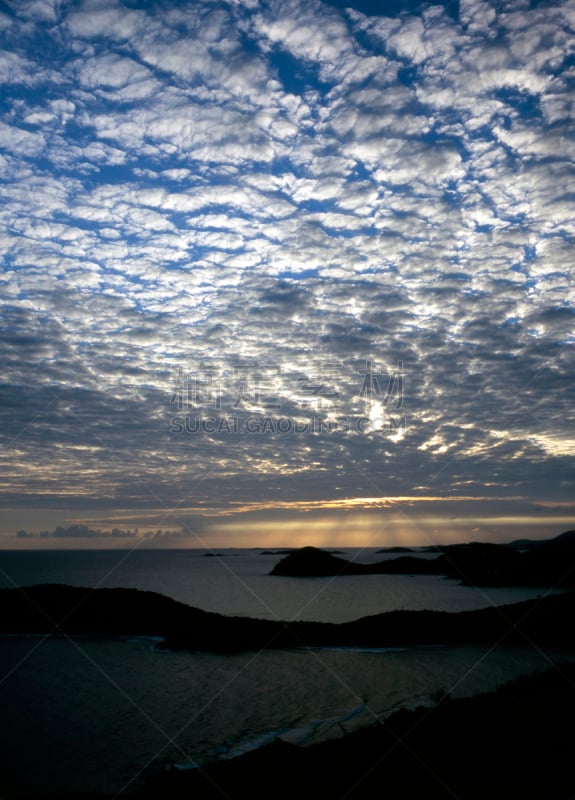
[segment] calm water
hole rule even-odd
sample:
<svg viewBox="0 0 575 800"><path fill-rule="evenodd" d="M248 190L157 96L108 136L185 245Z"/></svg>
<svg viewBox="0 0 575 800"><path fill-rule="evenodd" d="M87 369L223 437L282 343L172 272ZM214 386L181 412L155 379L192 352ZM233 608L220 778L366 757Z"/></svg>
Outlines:
<svg viewBox="0 0 575 800"><path fill-rule="evenodd" d="M160 652L150 640L65 639L0 636L0 706L2 710L0 795L60 792L126 792L136 790L147 775L167 764L194 766L245 752L278 736L305 745L355 729L402 707L425 703L440 689L456 696L491 690L514 676L546 668L564 654L529 648L416 648L389 650L328 649L246 653L231 656ZM258 551L227 551L223 558L207 558L199 551L143 551L132 553L105 552L1 553L0 572L3 586L53 582L95 586L127 586L156 591L207 610L255 616L342 621L394 608L429 608L458 610L516 601L539 594L535 591L473 590L442 579L401 576L370 576L329 579L287 579L267 575L280 556L260 555ZM346 552L362 561L382 557L371 552Z"/></svg>
<svg viewBox="0 0 575 800"><path fill-rule="evenodd" d="M262 618L305 619L329 622L340 622L399 608L417 610L425 608L453 611L465 610L509 603L537 596L543 592L536 589L477 589L459 586L457 582L436 576L349 576L334 578L293 578L270 576L269 572L283 556L263 554L258 550L226 550L221 557L206 557L206 551L193 550L133 551L110 551L8 552L0 553L0 587L14 585L22 586L50 582L95 587L130 587L158 592L183 602L209 611ZM366 563L383 559L375 550L349 550L344 553L345 557Z"/></svg>

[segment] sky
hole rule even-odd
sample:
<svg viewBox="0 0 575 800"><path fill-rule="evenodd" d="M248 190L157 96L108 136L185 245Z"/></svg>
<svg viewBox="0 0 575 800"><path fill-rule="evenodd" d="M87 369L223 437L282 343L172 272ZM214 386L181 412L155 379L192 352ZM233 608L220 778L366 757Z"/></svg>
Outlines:
<svg viewBox="0 0 575 800"><path fill-rule="evenodd" d="M248 546L318 544L373 546L549 536L575 526L574 254L575 218L575 2L450 0L440 3L362 0L5 0L0 3L0 227L2 264L0 278L0 547Z"/></svg>

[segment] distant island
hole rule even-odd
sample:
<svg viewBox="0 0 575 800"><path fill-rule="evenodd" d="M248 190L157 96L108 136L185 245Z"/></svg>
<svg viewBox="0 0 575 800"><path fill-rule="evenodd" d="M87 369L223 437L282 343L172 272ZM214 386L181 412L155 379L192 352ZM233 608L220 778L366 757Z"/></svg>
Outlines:
<svg viewBox="0 0 575 800"><path fill-rule="evenodd" d="M435 546L426 550L439 554L434 558L423 558L412 555L406 555L369 564L353 562L314 547L303 547L286 555L271 571L270 575L297 577L313 577L388 574L436 575L457 579L464 585L489 586L521 586L575 588L575 531L568 531L550 540L539 541L526 545L524 539L508 544L476 543Z"/></svg>
<svg viewBox="0 0 575 800"><path fill-rule="evenodd" d="M240 554L232 552L230 553L222 552L214 552L211 551L204 553L204 557L217 558L221 558L236 557Z"/></svg>
<svg viewBox="0 0 575 800"><path fill-rule="evenodd" d="M260 554L263 555L289 555L298 550L298 548L283 548L285 549L273 550L262 550ZM339 555L343 554L346 551L336 550L321 550L324 552L332 554Z"/></svg>

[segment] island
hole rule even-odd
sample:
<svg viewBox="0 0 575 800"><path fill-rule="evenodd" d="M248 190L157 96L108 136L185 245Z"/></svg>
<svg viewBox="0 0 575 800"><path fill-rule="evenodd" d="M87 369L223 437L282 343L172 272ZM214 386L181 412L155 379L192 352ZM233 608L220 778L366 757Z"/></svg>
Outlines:
<svg viewBox="0 0 575 800"><path fill-rule="evenodd" d="M437 575L459 580L465 586L526 586L564 588L575 588L575 531L566 531L553 539L534 543L527 548L520 539L517 544L472 543L441 546L434 546L433 551L438 556L424 558L411 555L405 555L372 563L359 563L340 558L318 548L307 546L291 552L278 562L271 571L269 575L296 577L313 577L388 574Z"/></svg>

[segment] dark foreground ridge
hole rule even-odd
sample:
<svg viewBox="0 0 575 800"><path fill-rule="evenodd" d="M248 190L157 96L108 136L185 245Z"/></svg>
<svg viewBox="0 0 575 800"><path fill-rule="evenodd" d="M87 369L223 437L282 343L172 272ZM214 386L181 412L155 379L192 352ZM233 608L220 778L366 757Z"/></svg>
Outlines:
<svg viewBox="0 0 575 800"><path fill-rule="evenodd" d="M381 723L338 739L301 749L278 740L261 749L228 762L185 772L169 770L152 779L147 792L137 796L143 800L191 798L201 800L290 798L301 796L334 800L386 797L390 800L418 797L428 800L506 800L517 797L562 800L573 797L575 786L572 757L575 740L573 721L575 713L575 664L563 664L537 676L524 677L491 693L460 700L438 702L434 708L399 711Z"/></svg>
<svg viewBox="0 0 575 800"><path fill-rule="evenodd" d="M270 575L297 577L341 576L383 574L404 574L437 575L460 580L464 585L491 586L529 586L575 588L575 531L568 531L550 540L533 542L527 545L521 540L507 545L487 543L474 543L450 545L432 548L434 552L439 554L437 558L422 558L412 555L406 555L369 564L355 563L314 547L304 547L288 554L271 571Z"/></svg>
<svg viewBox="0 0 575 800"><path fill-rule="evenodd" d="M328 798L332 800L357 800L421 798L432 800L507 800L511 798L571 800L575 793L575 775L571 761L575 746L575 663L562 663L536 676L524 676L494 692L457 700L439 697L435 707L398 711L380 723L339 738L304 748L276 740L267 746L234 759L186 771L167 769L149 778L144 790L125 796L139 800L291 800L296 797ZM8 800L112 800L116 797L88 794L18 798L9 795Z"/></svg>
<svg viewBox="0 0 575 800"><path fill-rule="evenodd" d="M194 651L233 652L271 648L354 646L384 647L414 645L458 644L530 644L538 646L554 645L572 647L575 643L575 590L510 605L455 613L432 611L393 611L341 624L298 621L294 622L269 621L243 617L224 616L190 607L159 594L133 589L94 589L57 585L38 586L0 590L0 633L108 636L142 635L163 637L162 648Z"/></svg>

